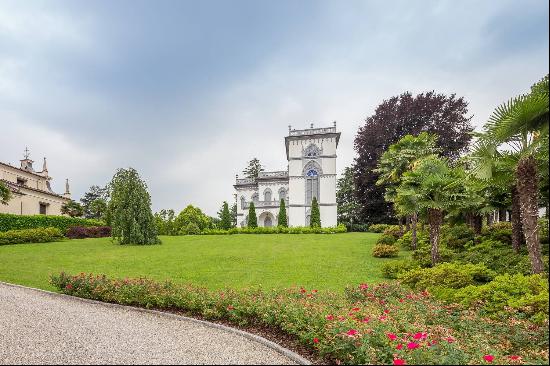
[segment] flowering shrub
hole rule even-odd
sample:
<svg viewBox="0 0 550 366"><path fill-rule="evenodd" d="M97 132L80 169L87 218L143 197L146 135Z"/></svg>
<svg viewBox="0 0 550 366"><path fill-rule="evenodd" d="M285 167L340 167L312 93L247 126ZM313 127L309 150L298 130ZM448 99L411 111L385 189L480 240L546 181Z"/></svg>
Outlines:
<svg viewBox="0 0 550 366"><path fill-rule="evenodd" d="M533 363L548 363L548 324L537 325L519 318L512 322L486 321L473 311L460 311L453 307L444 306L425 292L417 293L407 290L396 283L371 286L365 284L346 288L344 293L321 292L314 289L297 288L265 291L259 289L229 290L210 290L189 285L178 285L168 282L160 283L145 279L130 279L118 280L83 274L73 276L62 273L51 278L51 283L64 293L90 299L149 308L176 310L213 320L220 319L242 326L261 325L291 336L329 362L339 364L482 364L490 361L496 364Z"/></svg>
<svg viewBox="0 0 550 366"><path fill-rule="evenodd" d="M4 232L0 232L0 245L14 244L27 243L34 243L51 242L61 240L63 237L62 232L57 228L51 227L49 228L41 228L18 230L11 230Z"/></svg>
<svg viewBox="0 0 550 366"><path fill-rule="evenodd" d="M69 238L73 239L92 238L108 237L111 236L111 227L107 226L95 226L89 227L75 226L68 229L66 235Z"/></svg>
<svg viewBox="0 0 550 366"><path fill-rule="evenodd" d="M377 244L373 249L372 255L375 257L382 258L388 258L397 257L399 252L399 248L393 245L379 244Z"/></svg>

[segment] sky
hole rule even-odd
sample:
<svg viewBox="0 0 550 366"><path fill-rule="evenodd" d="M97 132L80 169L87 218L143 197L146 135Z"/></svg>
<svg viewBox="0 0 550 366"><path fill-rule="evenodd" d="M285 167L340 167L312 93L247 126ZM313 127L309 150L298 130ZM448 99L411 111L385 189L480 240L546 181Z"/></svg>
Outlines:
<svg viewBox="0 0 550 366"><path fill-rule="evenodd" d="M418 93L432 90L466 97L473 124L479 129L499 103L525 91L549 71L548 0L444 1L305 1L240 1L150 1L0 1L0 161L17 165L27 146L38 169L46 156L54 190L63 193L65 177L70 181L73 198L78 200L91 185L106 185L118 168L135 167L148 185L154 211L170 207L178 212L190 203L214 216L224 200L233 202L233 183L251 158L258 157L268 171L287 169L284 141L289 125L296 129L329 126L335 121L342 135L338 151L338 171L351 164L354 158L353 141L359 127L383 100L407 91Z"/></svg>

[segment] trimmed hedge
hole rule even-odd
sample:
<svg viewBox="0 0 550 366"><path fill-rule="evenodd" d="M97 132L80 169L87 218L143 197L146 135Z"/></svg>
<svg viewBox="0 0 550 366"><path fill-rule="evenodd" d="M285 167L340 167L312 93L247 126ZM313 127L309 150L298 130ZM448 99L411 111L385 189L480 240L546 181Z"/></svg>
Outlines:
<svg viewBox="0 0 550 366"><path fill-rule="evenodd" d="M437 286L454 289L462 288L467 286L486 283L492 280L496 276L495 272L489 269L482 264L475 264L441 263L434 267L430 268L420 268L411 270L399 276L402 283L416 290L423 290L430 289Z"/></svg>
<svg viewBox="0 0 550 366"><path fill-rule="evenodd" d="M69 238L73 239L92 238L108 237L111 236L112 229L108 226L99 226L89 227L75 226L68 229L66 235Z"/></svg>
<svg viewBox="0 0 550 366"><path fill-rule="evenodd" d="M0 245L18 244L27 243L36 243L51 242L61 240L63 236L62 232L57 228L49 227L51 228L40 228L20 230L11 230L4 232L0 232Z"/></svg>
<svg viewBox="0 0 550 366"><path fill-rule="evenodd" d="M347 233L346 225L341 224L335 227L327 227L323 228L319 227L272 227L242 228L233 228L228 230L212 229L206 229L200 234L205 235L222 235L245 234L328 234Z"/></svg>
<svg viewBox="0 0 550 366"><path fill-rule="evenodd" d="M58 229L63 233L67 232L68 228L75 226L100 226L104 225L103 221L91 219L75 218L65 216L43 215L24 215L4 214L0 214L0 232L4 232L10 230L17 230L54 227Z"/></svg>
<svg viewBox="0 0 550 366"><path fill-rule="evenodd" d="M393 245L379 244L377 244L373 249L372 255L375 257L380 258L392 258L397 257L399 252L399 248Z"/></svg>

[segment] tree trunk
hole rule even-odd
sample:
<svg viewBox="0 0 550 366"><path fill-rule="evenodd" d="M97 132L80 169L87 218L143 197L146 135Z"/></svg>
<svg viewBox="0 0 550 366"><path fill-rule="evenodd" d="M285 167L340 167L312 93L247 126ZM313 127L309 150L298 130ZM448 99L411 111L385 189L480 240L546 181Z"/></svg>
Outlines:
<svg viewBox="0 0 550 366"><path fill-rule="evenodd" d="M398 221L400 236L403 236L404 233L403 228L403 218L401 217L399 217Z"/></svg>
<svg viewBox="0 0 550 366"><path fill-rule="evenodd" d="M521 217L521 212L519 198L519 193L516 184L512 189L512 195L511 193L512 203L511 221L512 223L512 245L515 252L518 253L521 247L524 243L524 236L522 228Z"/></svg>
<svg viewBox="0 0 550 366"><path fill-rule="evenodd" d="M443 219L443 212L439 209L428 209L428 219L430 227L430 234L431 252L432 266L435 266L440 259L439 252L440 229Z"/></svg>
<svg viewBox="0 0 550 366"><path fill-rule="evenodd" d="M417 249L417 214L415 211L411 217L411 221L412 239L412 249L415 250Z"/></svg>
<svg viewBox="0 0 550 366"><path fill-rule="evenodd" d="M529 253L533 273L542 273L544 269L541 253L541 246L538 233L538 179L536 162L533 156L529 156L520 160L517 167L516 172L517 187L519 195L521 218L526 243Z"/></svg>
<svg viewBox="0 0 550 366"><path fill-rule="evenodd" d="M506 220L506 210L504 209L499 209L499 222L505 222Z"/></svg>
<svg viewBox="0 0 550 366"><path fill-rule="evenodd" d="M487 221L487 226L491 226L493 223L494 213L491 213L486 215Z"/></svg>
<svg viewBox="0 0 550 366"><path fill-rule="evenodd" d="M411 230L411 218L410 216L406 216L406 224L405 222L406 226L405 227L407 232Z"/></svg>
<svg viewBox="0 0 550 366"><path fill-rule="evenodd" d="M474 232L476 235L480 235L482 231L482 224L483 220L482 216L476 213L475 212L472 216L472 230L473 228Z"/></svg>

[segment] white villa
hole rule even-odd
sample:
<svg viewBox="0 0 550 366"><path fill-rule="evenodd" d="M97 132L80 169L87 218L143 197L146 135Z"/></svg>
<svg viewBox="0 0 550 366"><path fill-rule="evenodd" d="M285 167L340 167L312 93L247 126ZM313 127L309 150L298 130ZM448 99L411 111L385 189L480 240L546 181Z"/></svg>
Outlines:
<svg viewBox="0 0 550 366"><path fill-rule="evenodd" d="M69 190L68 180L65 181L65 194L57 194L51 189L50 182L53 179L49 176L46 161L44 157L42 171L35 171L32 164L35 162L29 158L28 148L26 149L24 159L20 160L20 167L16 167L6 163L0 162L0 180L10 189L12 196L7 205L0 204L0 213L6 213L22 215L33 215L38 214L57 215L61 215L61 208L64 203L70 201L71 197Z"/></svg>
<svg viewBox="0 0 550 366"><path fill-rule="evenodd" d="M336 121L332 127L322 128L314 128L313 123L309 129L299 130L293 129L289 125L289 135L285 137L286 152L288 164L286 171L260 172L258 179L244 178L239 179L237 174L235 186L237 201L237 224L242 227L247 225L250 202L254 202L255 209L258 220L258 226L268 227L277 225L279 209L281 199L285 200L289 226L309 226L310 220L312 198L316 197L320 207L321 225L325 227L337 226L336 183L336 152L341 133L336 131Z"/></svg>

